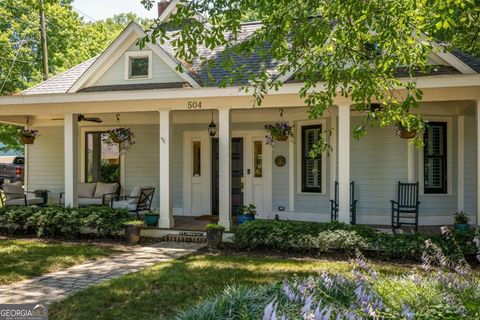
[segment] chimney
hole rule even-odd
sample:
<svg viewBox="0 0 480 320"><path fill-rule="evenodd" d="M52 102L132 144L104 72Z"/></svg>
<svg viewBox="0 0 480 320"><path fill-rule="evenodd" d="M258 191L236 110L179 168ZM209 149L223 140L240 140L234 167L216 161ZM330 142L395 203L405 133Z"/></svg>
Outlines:
<svg viewBox="0 0 480 320"><path fill-rule="evenodd" d="M169 0L163 0L159 2L158 3L158 17L162 17L161 16L167 8L171 3L173 1Z"/></svg>

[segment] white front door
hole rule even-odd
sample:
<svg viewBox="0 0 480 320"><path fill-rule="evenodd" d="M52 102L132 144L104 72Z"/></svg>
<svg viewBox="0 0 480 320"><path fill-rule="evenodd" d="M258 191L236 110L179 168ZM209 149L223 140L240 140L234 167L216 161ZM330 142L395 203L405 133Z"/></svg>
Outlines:
<svg viewBox="0 0 480 320"><path fill-rule="evenodd" d="M211 202L212 200L212 162L211 139L207 132L184 132L183 161L183 204L184 202L183 214L191 216L210 215L212 210ZM242 137L244 141L244 204L254 204L257 208L258 218L269 218L272 211L272 188L271 184L272 148L264 143L264 131L233 131L231 137Z"/></svg>
<svg viewBox="0 0 480 320"><path fill-rule="evenodd" d="M271 180L272 148L266 144L263 137L264 133L263 131L250 131L243 134L245 145L245 204L252 204L256 205L258 217L265 218L269 217L272 211Z"/></svg>
<svg viewBox="0 0 480 320"><path fill-rule="evenodd" d="M206 215L210 215L211 201L211 177L210 154L211 142L208 133L204 132L184 132L184 168L183 172L184 192L184 215L197 216Z"/></svg>

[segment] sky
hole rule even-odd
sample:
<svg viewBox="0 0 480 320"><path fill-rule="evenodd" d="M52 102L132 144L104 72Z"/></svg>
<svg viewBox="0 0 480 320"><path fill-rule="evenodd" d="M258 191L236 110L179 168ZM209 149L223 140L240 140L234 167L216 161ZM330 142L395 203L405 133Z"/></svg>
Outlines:
<svg viewBox="0 0 480 320"><path fill-rule="evenodd" d="M140 0L74 0L73 5L74 9L88 21L105 19L119 13L132 12L143 18L155 18L157 14L156 5L149 11L144 8L140 2Z"/></svg>

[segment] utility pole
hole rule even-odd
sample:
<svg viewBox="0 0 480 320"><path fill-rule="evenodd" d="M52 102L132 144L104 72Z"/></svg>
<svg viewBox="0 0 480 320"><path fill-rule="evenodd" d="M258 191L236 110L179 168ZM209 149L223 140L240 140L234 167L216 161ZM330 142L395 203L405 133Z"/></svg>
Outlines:
<svg viewBox="0 0 480 320"><path fill-rule="evenodd" d="M47 80L49 76L48 57L47 37L46 36L46 28L44 12L44 7L43 0L39 0L39 7L40 27L41 49L42 49L43 69L43 76L44 80Z"/></svg>

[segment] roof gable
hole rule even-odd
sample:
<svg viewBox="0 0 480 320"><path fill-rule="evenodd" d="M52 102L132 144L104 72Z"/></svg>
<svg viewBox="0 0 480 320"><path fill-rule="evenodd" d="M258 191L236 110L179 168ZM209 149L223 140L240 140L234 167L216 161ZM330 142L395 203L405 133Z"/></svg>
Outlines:
<svg viewBox="0 0 480 320"><path fill-rule="evenodd" d="M136 45L139 39L144 37L145 33L141 27L133 21L117 38L95 61L78 79L69 89L67 93L72 93L81 91L86 88L94 86L98 83L102 86L102 77L112 76L108 74L111 67L116 63L120 64L120 62L123 58L125 53L133 48L140 50ZM158 65L163 67L163 71L168 72L171 77L172 82L177 82L182 81L193 87L200 87L199 83L187 68L179 61L157 44L147 43L143 50L150 50L155 58ZM113 82L117 81L119 85L122 85L123 73L121 78L113 79ZM180 65L186 70L180 73L176 68ZM147 81L150 83L153 81Z"/></svg>

